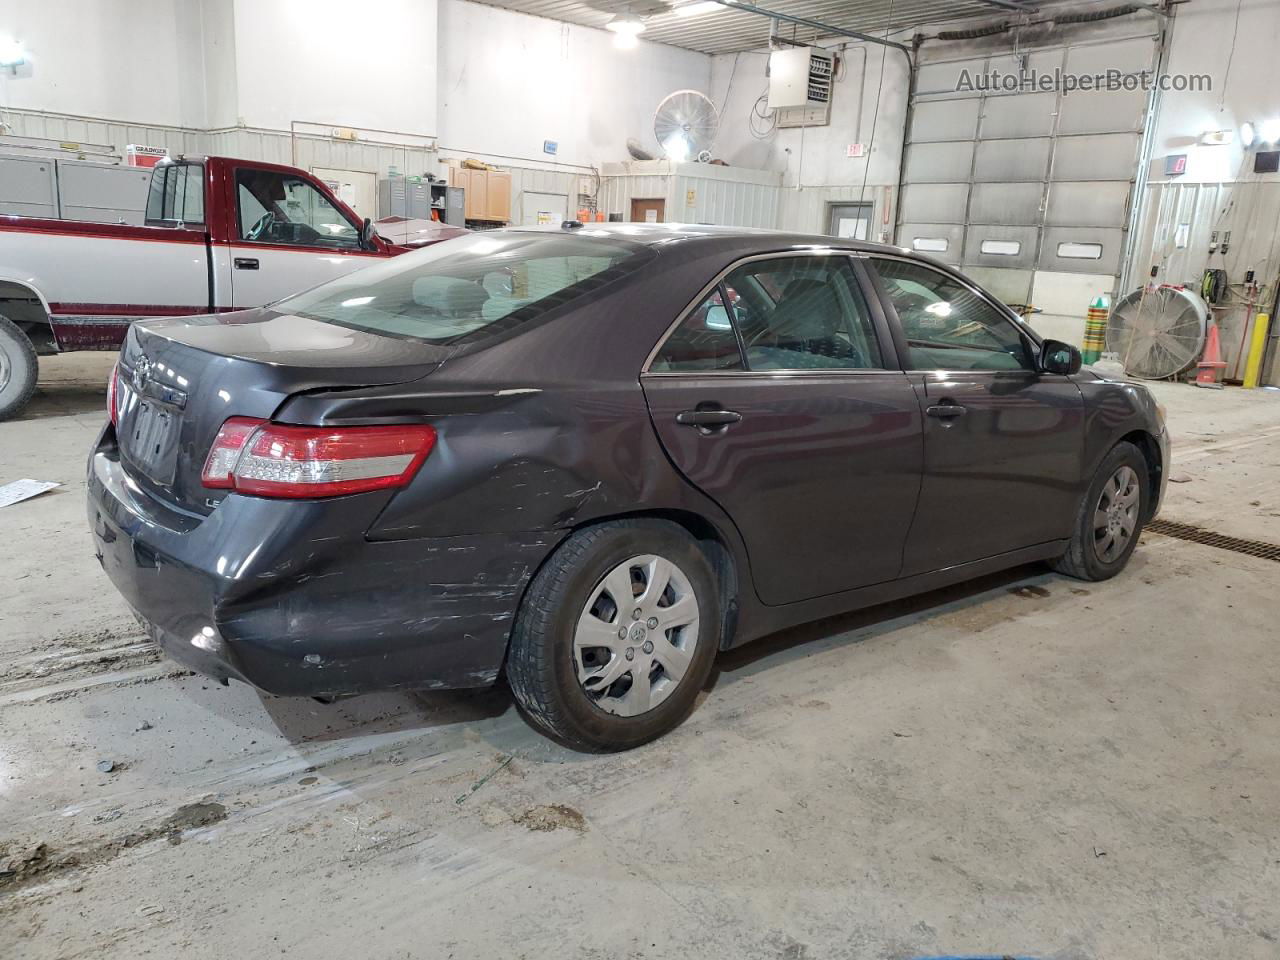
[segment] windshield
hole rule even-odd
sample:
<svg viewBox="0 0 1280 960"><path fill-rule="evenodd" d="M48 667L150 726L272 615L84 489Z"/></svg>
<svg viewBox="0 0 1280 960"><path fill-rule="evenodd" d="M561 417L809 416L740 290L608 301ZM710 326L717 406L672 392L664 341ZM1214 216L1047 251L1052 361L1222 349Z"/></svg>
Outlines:
<svg viewBox="0 0 1280 960"><path fill-rule="evenodd" d="M452 239L357 272L281 302L273 309L356 328L443 345L470 342L496 335L543 314L638 268L653 256L645 247L629 242L579 235L491 232Z"/></svg>

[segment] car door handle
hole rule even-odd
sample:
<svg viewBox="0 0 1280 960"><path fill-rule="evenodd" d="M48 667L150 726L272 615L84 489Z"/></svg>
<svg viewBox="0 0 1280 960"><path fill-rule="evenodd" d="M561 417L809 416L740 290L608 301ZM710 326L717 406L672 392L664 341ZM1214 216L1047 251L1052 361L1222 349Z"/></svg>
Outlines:
<svg viewBox="0 0 1280 960"><path fill-rule="evenodd" d="M929 406L926 411L928 415L936 418L945 419L956 418L962 416L967 412L965 407L952 402Z"/></svg>
<svg viewBox="0 0 1280 960"><path fill-rule="evenodd" d="M740 413L734 411L721 409L699 409L678 413L675 420L678 424L708 429L722 428L741 421L742 417Z"/></svg>
<svg viewBox="0 0 1280 960"><path fill-rule="evenodd" d="M235 269L244 270L259 270L259 260L256 258L244 258L238 257L234 259L234 265Z"/></svg>

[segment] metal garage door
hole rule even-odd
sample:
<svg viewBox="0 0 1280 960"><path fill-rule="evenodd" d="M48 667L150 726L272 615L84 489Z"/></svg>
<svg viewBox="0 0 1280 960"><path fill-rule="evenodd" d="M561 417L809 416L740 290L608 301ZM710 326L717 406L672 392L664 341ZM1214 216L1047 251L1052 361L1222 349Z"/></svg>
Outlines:
<svg viewBox="0 0 1280 960"><path fill-rule="evenodd" d="M1032 320L1045 334L1079 342L1088 301L1099 292L1112 292L1122 259L1130 199L1148 107L1149 94L1143 89L1087 92L1023 87L1017 90L981 89L993 71L1005 76L1102 74L1111 69L1132 76L1157 68L1158 39L1153 35L1047 47L957 60L927 60L919 68L906 153L898 228L899 242L959 266L1008 303L1033 303L1046 311ZM974 89L957 91L966 70Z"/></svg>

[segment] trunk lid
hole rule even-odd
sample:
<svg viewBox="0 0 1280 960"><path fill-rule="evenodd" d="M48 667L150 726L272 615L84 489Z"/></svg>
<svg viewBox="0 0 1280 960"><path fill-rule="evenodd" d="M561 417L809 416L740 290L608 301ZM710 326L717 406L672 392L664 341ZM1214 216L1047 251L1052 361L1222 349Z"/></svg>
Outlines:
<svg viewBox="0 0 1280 960"><path fill-rule="evenodd" d="M200 478L212 442L221 424L232 415L270 419L290 396L313 391L404 383L426 376L450 354L450 349L262 308L214 316L147 321L133 325L121 351L118 437L122 463L129 476L151 495L182 510L207 516L227 491L205 489Z"/></svg>

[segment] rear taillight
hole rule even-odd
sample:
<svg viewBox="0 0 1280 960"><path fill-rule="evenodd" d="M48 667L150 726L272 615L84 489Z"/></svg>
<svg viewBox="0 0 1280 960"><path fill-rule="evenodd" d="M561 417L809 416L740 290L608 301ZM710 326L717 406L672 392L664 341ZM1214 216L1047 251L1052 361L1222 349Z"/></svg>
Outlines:
<svg viewBox="0 0 1280 960"><path fill-rule="evenodd" d="M117 406L119 393L118 387L119 375L119 362L117 361L113 366L107 385L107 411L112 424L118 424L118 410Z"/></svg>
<svg viewBox="0 0 1280 960"><path fill-rule="evenodd" d="M269 497L298 498L335 496L407 485L434 446L437 432L428 425L359 426L332 428L281 425L238 416L225 421L216 436L201 478L206 487Z"/></svg>

